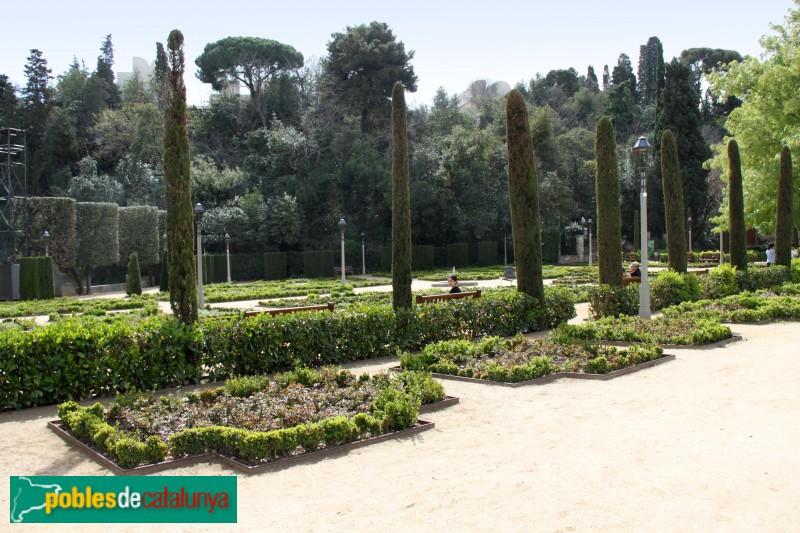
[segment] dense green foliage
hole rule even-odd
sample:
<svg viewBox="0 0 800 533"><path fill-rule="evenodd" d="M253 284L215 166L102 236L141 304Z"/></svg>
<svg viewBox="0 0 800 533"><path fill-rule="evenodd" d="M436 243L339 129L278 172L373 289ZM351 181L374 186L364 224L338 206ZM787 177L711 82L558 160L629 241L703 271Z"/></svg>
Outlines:
<svg viewBox="0 0 800 533"><path fill-rule="evenodd" d="M147 390L179 385L202 378L217 380L236 375L273 372L303 366L317 366L392 355L395 349L416 349L429 342L459 338L477 338L489 335L507 335L553 327L573 317L575 312L569 292L550 290L544 307L531 297L516 291L501 291L476 300L467 299L403 309L396 314L389 305L360 306L332 313L299 313L275 316L263 315L242 319L238 315L209 318L194 326L182 324L173 318L154 317L139 321L106 321L94 318L67 319L26 332L17 329L0 331L0 372L5 378L0 384L0 409L13 409L47 404L72 399L81 400L131 389Z"/></svg>
<svg viewBox="0 0 800 533"><path fill-rule="evenodd" d="M656 278L650 282L652 307L657 310L684 302L699 300L703 291L696 275L692 273L685 273L670 270L660 272Z"/></svg>
<svg viewBox="0 0 800 533"><path fill-rule="evenodd" d="M523 97L519 90L514 89L506 97L506 135L507 139L509 195L514 252L516 260L518 290L544 302L544 294L542 273L541 228L538 193L538 182L534 159L534 155L527 110Z"/></svg>
<svg viewBox="0 0 800 533"><path fill-rule="evenodd" d="M77 254L76 219L76 201L70 198L56 197L29 197L15 203L15 209L20 208L15 214L14 224L19 231L18 249L26 256L44 255L46 247L45 230L50 234L48 241L49 254L59 268L66 270L75 266Z"/></svg>
<svg viewBox="0 0 800 533"><path fill-rule="evenodd" d="M603 117L598 123L596 132L595 151L597 173L596 174L597 214L597 244L599 275L600 283L619 287L622 283L622 273L620 267L622 263L621 233L620 190L619 174L614 129L608 117Z"/></svg>
<svg viewBox="0 0 800 533"><path fill-rule="evenodd" d="M681 316L688 315L698 319L714 319L722 322L741 323L748 323L778 320L791 320L800 318L800 300L794 295L777 296L767 293L744 292L715 300L702 300L691 302L685 302L663 310L664 316Z"/></svg>
<svg viewBox="0 0 800 533"><path fill-rule="evenodd" d="M612 341L643 342L657 344L698 345L712 343L727 339L732 336L731 330L714 319L698 319L684 315L682 316L659 317L651 320L635 317L603 318L587 322L581 325L561 325L550 336L555 342Z"/></svg>
<svg viewBox="0 0 800 533"><path fill-rule="evenodd" d="M52 257L37 257L19 258L20 278L19 282L20 300L52 299L54 295L53 272L53 264Z"/></svg>
<svg viewBox="0 0 800 533"><path fill-rule="evenodd" d="M159 251L161 238L158 232L158 208L151 206L132 206L119 208L119 257L124 259L132 253L137 253L141 265L156 265L159 261Z"/></svg>
<svg viewBox="0 0 800 533"><path fill-rule="evenodd" d="M780 160L779 156L784 146L796 153L800 147L800 141L794 133L800 126L800 115L786 108L787 102L793 102L795 94L794 88L800 85L800 4L795 0L783 23L770 26L773 34L764 36L760 41L764 53L732 62L725 69L709 75L712 92L722 99L740 99L742 104L731 112L725 124L728 135L715 148L716 155L711 165L723 171L722 178L726 179L727 167L725 145L730 138L736 138L741 150L743 174L746 178L743 184L747 202L744 207L748 225L757 228L760 233L768 235L775 232L777 191ZM793 213L793 226L800 227L800 209ZM798 176L793 176L794 191L798 186Z"/></svg>
<svg viewBox="0 0 800 533"><path fill-rule="evenodd" d="M142 295L141 276L141 272L137 252L131 252L129 256L125 286L125 291L128 296L137 295Z"/></svg>
<svg viewBox="0 0 800 533"><path fill-rule="evenodd" d="M393 306L395 310L411 307L411 272L412 264L411 213L409 185L409 166L407 112L403 84L397 81L392 92L392 198L392 272Z"/></svg>
<svg viewBox="0 0 800 533"><path fill-rule="evenodd" d="M740 156L738 144L734 138L728 142L728 199L729 219L728 223L729 237L729 244L732 266L740 270L746 270L748 265L746 254L746 226L744 212L744 206L743 187Z"/></svg>
<svg viewBox="0 0 800 533"><path fill-rule="evenodd" d="M173 30L169 36L168 45L169 81L165 114L164 161L167 243L168 254L170 303L174 314L183 324L191 324L197 320L198 312L197 278L194 266L194 227L191 194L189 143L187 125L186 90L183 79L185 65L183 49L183 36L179 30Z"/></svg>
<svg viewBox="0 0 800 533"><path fill-rule="evenodd" d="M781 150L779 179L776 204L777 208L775 231L775 264L789 268L791 263L791 253L793 229L793 181L791 153L787 145Z"/></svg>
<svg viewBox="0 0 800 533"><path fill-rule="evenodd" d="M228 380L224 386L196 393L176 394L156 398L150 393L119 395L107 410L99 403L83 408L73 401L62 403L58 411L62 424L82 441L92 443L124 468L157 463L165 459L216 452L255 464L296 452L299 446L305 452L342 445L357 440L411 427L416 423L420 405L444 399L444 389L428 375L414 372L356 376L346 371L330 368L315 370L305 368L278 375L272 381L266 376L249 376ZM295 411L292 417L279 416L279 412L291 406Z"/></svg>
<svg viewBox="0 0 800 533"><path fill-rule="evenodd" d="M684 214L684 201L681 181L680 162L678 158L677 145L673 132L668 129L663 132L661 144L661 163L662 183L664 198L665 218L667 238L669 266L672 270L685 273L687 269L687 247Z"/></svg>

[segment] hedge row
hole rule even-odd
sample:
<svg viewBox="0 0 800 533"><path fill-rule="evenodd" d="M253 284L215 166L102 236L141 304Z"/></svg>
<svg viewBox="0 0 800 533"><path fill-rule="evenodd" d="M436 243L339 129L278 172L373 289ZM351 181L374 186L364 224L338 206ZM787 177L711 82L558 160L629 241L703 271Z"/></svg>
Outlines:
<svg viewBox="0 0 800 533"><path fill-rule="evenodd" d="M330 313L307 313L272 316L264 315L243 319L232 317L208 318L197 327L186 327L167 317L154 317L134 326L119 322L107 323L89 318L65 320L30 331L0 331L0 410L39 406L70 400L81 400L131 389L149 390L195 382L203 378L217 380L238 374L269 373L302 365L316 366L392 355L396 349L415 349L429 342L467 337L473 338L489 335L507 335L555 326L574 316L575 310L568 290L548 290L545 309L540 308L534 299L515 291L498 291L476 300L460 300L410 308L395 316L390 306L367 306Z"/></svg>
<svg viewBox="0 0 800 533"><path fill-rule="evenodd" d="M20 273L20 281L19 287L21 300L46 299L51 299L55 297L54 293L53 264L52 257L47 256L45 257L24 257L19 259Z"/></svg>

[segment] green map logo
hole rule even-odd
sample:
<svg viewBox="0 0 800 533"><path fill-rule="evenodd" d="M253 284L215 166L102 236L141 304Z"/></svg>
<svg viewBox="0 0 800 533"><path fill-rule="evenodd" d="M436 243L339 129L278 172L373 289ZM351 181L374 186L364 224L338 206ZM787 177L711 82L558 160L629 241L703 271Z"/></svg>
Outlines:
<svg viewBox="0 0 800 533"><path fill-rule="evenodd" d="M125 477L103 476L10 476L10 523L235 523L237 519L237 478L233 476L137 476Z"/></svg>

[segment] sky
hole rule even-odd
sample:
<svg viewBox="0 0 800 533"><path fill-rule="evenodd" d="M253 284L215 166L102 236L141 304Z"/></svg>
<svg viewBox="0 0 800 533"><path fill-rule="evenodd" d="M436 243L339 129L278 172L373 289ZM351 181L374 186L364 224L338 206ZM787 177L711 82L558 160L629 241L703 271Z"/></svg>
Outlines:
<svg viewBox="0 0 800 533"><path fill-rule="evenodd" d="M417 92L406 96L409 106L430 105L437 89L442 86L450 95L462 93L473 80L505 81L512 85L555 69L575 68L582 75L591 64L600 79L605 64L611 71L621 53L628 54L636 70L640 47L653 35L661 40L667 62L687 48L707 47L737 50L744 55L761 56L760 37L772 33L769 23L782 24L788 11L797 7L792 0L740 0L600 1L508 0L502 3L468 0L454 2L407 0L391 2L377 0L223 1L139 0L135 2L40 0L33 14L27 2L6 2L3 8L3 44L0 53L0 72L20 86L25 84L24 66L32 48L40 49L56 77L66 71L74 56L93 71L105 36L112 34L116 72L131 71L134 55L153 62L157 42L165 43L170 30L181 29L185 39L187 97L190 104L200 105L209 100L210 86L196 79L194 62L207 44L229 36L252 36L272 39L292 46L303 54L307 63L324 57L331 34L375 20L387 23L408 51L414 50L412 65L419 79Z"/></svg>

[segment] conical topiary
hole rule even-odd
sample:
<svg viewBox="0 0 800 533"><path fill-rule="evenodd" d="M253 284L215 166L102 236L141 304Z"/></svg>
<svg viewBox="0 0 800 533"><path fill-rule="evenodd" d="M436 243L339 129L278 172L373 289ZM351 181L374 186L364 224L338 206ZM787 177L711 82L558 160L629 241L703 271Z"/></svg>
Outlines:
<svg viewBox="0 0 800 533"><path fill-rule="evenodd" d="M523 97L519 90L514 89L507 94L506 107L506 126L510 209L512 228L512 236L516 266L518 290L536 298L544 306L544 291L542 273L542 252L541 227L538 197L538 183L534 160L534 155L527 110Z"/></svg>
<svg viewBox="0 0 800 533"><path fill-rule="evenodd" d="M729 233L729 246L731 261L731 265L740 270L747 270L747 258L744 211L743 189L740 154L737 141L731 139L728 144L728 161L729 165L728 180Z"/></svg>
<svg viewBox="0 0 800 533"><path fill-rule="evenodd" d="M791 268L791 253L793 206L792 175L791 153L788 147L784 146L781 152L780 161L780 169L777 198L777 206L775 236L775 264Z"/></svg>
<svg viewBox="0 0 800 533"><path fill-rule="evenodd" d="M134 294L141 295L142 293L141 278L141 273L138 259L138 255L136 252L132 252L129 257L127 274L126 279L126 292L129 297Z"/></svg>
<svg viewBox="0 0 800 533"><path fill-rule="evenodd" d="M411 263L412 259L409 179L409 163L407 129L407 112L404 95L404 85L398 81L393 87L392 96L392 185L392 270L393 304L394 309L411 307L412 291Z"/></svg>
<svg viewBox="0 0 800 533"><path fill-rule="evenodd" d="M597 238L599 278L600 284L622 286L622 267L620 189L615 133L610 118L603 116L597 124L595 149L596 167L597 225Z"/></svg>
<svg viewBox="0 0 800 533"><path fill-rule="evenodd" d="M687 273L687 250L685 225L683 216L684 210L684 202L676 138L668 128L662 135L661 156L662 185L664 197L665 218L667 237L669 268L681 273Z"/></svg>

